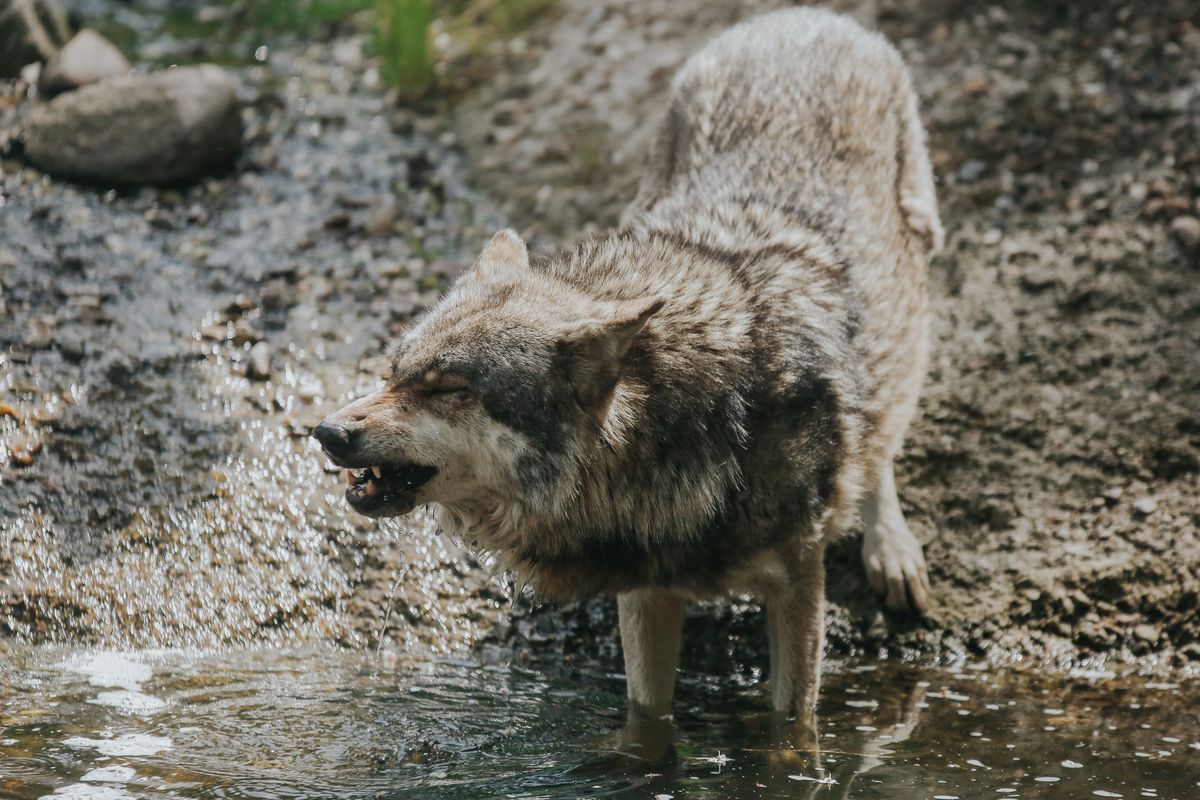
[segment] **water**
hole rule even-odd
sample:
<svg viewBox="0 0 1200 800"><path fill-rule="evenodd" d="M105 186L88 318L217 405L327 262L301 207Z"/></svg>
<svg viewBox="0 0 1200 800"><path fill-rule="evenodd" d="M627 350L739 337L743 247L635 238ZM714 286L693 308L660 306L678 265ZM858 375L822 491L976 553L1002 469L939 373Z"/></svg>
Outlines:
<svg viewBox="0 0 1200 800"><path fill-rule="evenodd" d="M962 798L1194 798L1200 790L1200 682L1165 683L1147 676L1039 676L975 669L928 669L900 663L841 662L828 665L820 717L821 757L788 748L787 730L762 709L762 686L751 678L683 673L674 728L622 734L624 677L597 665L543 672L451 660L411 662L392 654L327 649L115 652L29 648L11 650L0 662L0 796L15 798L429 798ZM636 741L645 755L668 753L644 760L629 756Z"/></svg>
<svg viewBox="0 0 1200 800"><path fill-rule="evenodd" d="M77 8L150 63L213 59L235 66L247 104L249 151L243 171L185 188L108 194L45 179L13 162L0 163L6 207L0 223L9 317L0 321L0 400L20 416L0 415L0 453L16 439L34 437L41 446L31 466L0 470L0 632L26 641L190 645L200 649L94 651L0 640L0 798L576 798L1192 798L1200 795L1200 685L1193 676L1043 675L852 661L830 663L822 700L819 759L763 710L763 690L751 665L683 673L675 726L622 732L624 680L611 661L535 670L432 658L460 652L512 617L505 594L463 553L418 519L404 539L347 515L338 486L302 434L324 412L374 386L381 343L439 292L501 221L463 181L454 151L437 137L397 126L358 40L268 42L245 30L230 40L159 21L168 3L89 0ZM276 368L269 382L246 380L244 328L273 344ZM573 638L611 646L611 620L601 619ZM517 617L528 641L553 634ZM709 645L724 652L730 640L704 627ZM82 358L66 357L71 335L85 341ZM331 639L371 649L348 650L310 644ZM251 649L204 649L252 642ZM250 56L269 43L265 62Z"/></svg>

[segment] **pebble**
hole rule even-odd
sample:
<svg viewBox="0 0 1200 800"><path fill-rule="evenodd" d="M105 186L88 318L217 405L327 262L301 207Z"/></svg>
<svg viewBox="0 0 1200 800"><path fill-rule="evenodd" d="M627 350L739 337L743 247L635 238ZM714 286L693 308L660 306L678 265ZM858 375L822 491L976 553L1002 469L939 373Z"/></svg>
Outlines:
<svg viewBox="0 0 1200 800"><path fill-rule="evenodd" d="M10 457L13 463L20 466L31 466L35 456L41 449L41 441L29 435L20 434L10 439L7 445Z"/></svg>
<svg viewBox="0 0 1200 800"><path fill-rule="evenodd" d="M59 331L55 338L56 343L59 350L63 357L71 361L81 361L85 354L85 344L83 336L77 332L73 331Z"/></svg>
<svg viewBox="0 0 1200 800"><path fill-rule="evenodd" d="M1159 629L1153 625L1145 624L1138 624L1133 631L1134 635L1139 639L1152 643L1157 642L1161 635Z"/></svg>
<svg viewBox="0 0 1200 800"><path fill-rule="evenodd" d="M47 61L40 73L38 87L40 92L47 97L110 77L125 75L131 71L131 65L119 49L97 32L85 28L77 33L60 51Z"/></svg>
<svg viewBox="0 0 1200 800"><path fill-rule="evenodd" d="M987 167L986 163L977 159L970 159L963 164L959 171L959 179L966 183L971 183L980 179L986 171Z"/></svg>
<svg viewBox="0 0 1200 800"><path fill-rule="evenodd" d="M297 398L304 402L311 402L322 395L323 391L323 386L319 381L313 380L305 380L297 387L296 394Z"/></svg>
<svg viewBox="0 0 1200 800"><path fill-rule="evenodd" d="M1157 499L1148 496L1140 498L1133 503L1133 508L1139 515L1147 516L1153 513L1157 508Z"/></svg>
<svg viewBox="0 0 1200 800"><path fill-rule="evenodd" d="M1170 224L1170 231L1180 242L1189 248L1195 248L1200 247L1200 220L1195 217L1185 215L1176 217Z"/></svg>
<svg viewBox="0 0 1200 800"><path fill-rule="evenodd" d="M270 345L264 341L260 341L251 348L247 364L247 377L253 380L265 381L271 377L271 365L272 351Z"/></svg>

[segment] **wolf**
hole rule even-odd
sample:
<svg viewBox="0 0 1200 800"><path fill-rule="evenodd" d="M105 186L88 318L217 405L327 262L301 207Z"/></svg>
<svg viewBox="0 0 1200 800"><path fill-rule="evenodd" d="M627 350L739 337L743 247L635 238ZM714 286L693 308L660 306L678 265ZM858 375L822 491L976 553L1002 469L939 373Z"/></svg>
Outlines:
<svg viewBox="0 0 1200 800"><path fill-rule="evenodd" d="M729 28L687 61L678 73L637 194L617 228L533 260L516 232L500 230L444 297L395 342L385 387L331 414L313 432L331 461L347 470L347 501L372 518L403 515L422 503L437 507L443 527L496 554L501 563L550 600L616 594L630 708L647 718L670 714L685 606L690 600L745 592L764 600L770 640L770 698L775 710L799 717L814 714L823 648L824 546L862 522L868 580L893 608L925 609L930 594L921 546L904 522L892 466L916 407L927 360L927 268L943 237L916 95L902 58L886 40L845 17L821 10L792 8Z"/></svg>

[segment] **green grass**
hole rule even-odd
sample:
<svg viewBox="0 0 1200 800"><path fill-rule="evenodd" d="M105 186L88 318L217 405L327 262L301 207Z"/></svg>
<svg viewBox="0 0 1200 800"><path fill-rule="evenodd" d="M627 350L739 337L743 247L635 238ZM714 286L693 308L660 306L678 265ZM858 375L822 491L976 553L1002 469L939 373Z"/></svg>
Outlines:
<svg viewBox="0 0 1200 800"><path fill-rule="evenodd" d="M304 32L345 19L355 13L371 6L373 0L251 0L247 7L252 22L266 29Z"/></svg>
<svg viewBox="0 0 1200 800"><path fill-rule="evenodd" d="M430 45L430 28L435 18L434 0L375 0L376 26L375 45L384 79L398 90L403 98L418 99L428 94L434 83L434 58Z"/></svg>
<svg viewBox="0 0 1200 800"><path fill-rule="evenodd" d="M441 21L445 30L471 54L478 54L487 43L510 36L529 26L538 16L551 8L558 0L250 0L247 8L249 23L263 30L292 32L302 35L324 26L341 24L353 17L361 19L372 35L374 52L379 57L383 78L397 90L404 100L414 102L427 97L437 84L436 66L439 56L431 44L431 30L435 22Z"/></svg>

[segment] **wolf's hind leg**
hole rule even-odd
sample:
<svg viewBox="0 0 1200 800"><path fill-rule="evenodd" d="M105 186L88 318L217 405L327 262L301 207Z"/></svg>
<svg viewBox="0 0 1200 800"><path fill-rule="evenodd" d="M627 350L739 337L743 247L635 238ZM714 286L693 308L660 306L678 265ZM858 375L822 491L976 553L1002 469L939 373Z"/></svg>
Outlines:
<svg viewBox="0 0 1200 800"><path fill-rule="evenodd" d="M921 544L911 532L904 519L896 490L892 463L890 458L881 472L879 486L864 498L861 509L864 531L862 555L869 583L877 593L885 595L886 606L895 610L914 610L922 614L927 608L930 592L926 565Z"/></svg>
<svg viewBox="0 0 1200 800"><path fill-rule="evenodd" d="M920 120L916 95L911 90L903 112L902 129L899 157L900 167L899 195L897 200L906 223L911 230L923 239L928 252L934 253L943 248L944 234L938 211L933 175L926 146L926 137Z"/></svg>
<svg viewBox="0 0 1200 800"><path fill-rule="evenodd" d="M807 729L815 724L815 712L820 680L824 622L824 547L819 544L801 545L784 557L785 575L781 581L768 587L765 599L769 638L772 705L776 711L797 717L797 722Z"/></svg>
<svg viewBox="0 0 1200 800"><path fill-rule="evenodd" d="M684 597L669 591L646 589L621 594L618 598L619 621L631 716L660 717L670 714L681 645L683 617L686 601Z"/></svg>

